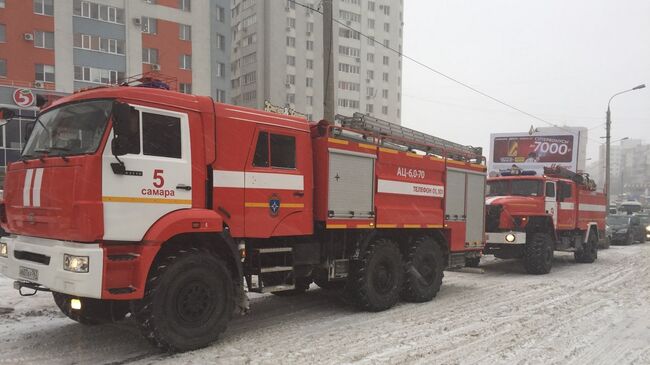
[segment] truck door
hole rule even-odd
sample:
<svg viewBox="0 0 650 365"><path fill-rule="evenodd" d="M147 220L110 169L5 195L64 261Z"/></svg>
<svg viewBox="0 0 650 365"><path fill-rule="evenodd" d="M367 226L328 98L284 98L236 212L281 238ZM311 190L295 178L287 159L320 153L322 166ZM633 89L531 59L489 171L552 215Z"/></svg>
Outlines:
<svg viewBox="0 0 650 365"><path fill-rule="evenodd" d="M559 181L557 184L557 192L559 204L558 218L559 224L559 229L574 229L577 223L577 212L576 195L572 193L573 184L563 181Z"/></svg>
<svg viewBox="0 0 650 365"><path fill-rule="evenodd" d="M557 223L558 211L556 195L556 182L546 182L545 189L545 212L553 217L553 224L557 229Z"/></svg>
<svg viewBox="0 0 650 365"><path fill-rule="evenodd" d="M188 114L141 106L131 105L136 109L132 114L131 123L133 130L137 131L137 137L130 141L131 152L118 158L124 163L126 172L122 174L114 172L112 165L118 162L111 150L112 132L104 150L102 160L102 193L104 220L104 240L140 241L152 224L171 211L192 207L191 184L192 180L191 155Z"/></svg>
<svg viewBox="0 0 650 365"><path fill-rule="evenodd" d="M311 154L309 135L304 132L269 126L257 130L255 140L250 152L245 172L245 200L244 204L245 234L249 237L261 237L311 234L313 230L312 203Z"/></svg>

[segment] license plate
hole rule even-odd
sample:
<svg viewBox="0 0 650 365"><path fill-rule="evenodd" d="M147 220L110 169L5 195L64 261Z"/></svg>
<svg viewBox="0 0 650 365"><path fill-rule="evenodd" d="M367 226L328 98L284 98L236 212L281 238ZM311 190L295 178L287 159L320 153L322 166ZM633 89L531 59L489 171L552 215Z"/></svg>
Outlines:
<svg viewBox="0 0 650 365"><path fill-rule="evenodd" d="M19 276L22 278L32 281L37 281L38 279L38 271L39 270L21 266L19 268Z"/></svg>

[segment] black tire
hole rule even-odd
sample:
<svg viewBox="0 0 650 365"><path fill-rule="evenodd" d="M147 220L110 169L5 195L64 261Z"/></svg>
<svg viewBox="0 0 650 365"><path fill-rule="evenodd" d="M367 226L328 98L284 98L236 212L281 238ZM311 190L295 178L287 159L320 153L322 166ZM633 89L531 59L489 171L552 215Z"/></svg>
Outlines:
<svg viewBox="0 0 650 365"><path fill-rule="evenodd" d="M103 323L117 322L125 318L130 310L128 301L119 301L103 300L91 298L78 297L56 292L52 292L54 300L61 312L71 319L85 325L95 325ZM77 298L81 300L83 307L79 310L72 309L70 303L72 298Z"/></svg>
<svg viewBox="0 0 650 365"><path fill-rule="evenodd" d="M633 236L629 231L626 237L625 244L626 245L632 245L634 242Z"/></svg>
<svg viewBox="0 0 650 365"><path fill-rule="evenodd" d="M524 267L528 274L540 275L549 273L552 267L553 259L553 245L551 236L547 233L540 232L536 233L530 233L525 246L524 255Z"/></svg>
<svg viewBox="0 0 650 365"><path fill-rule="evenodd" d="M234 285L229 270L223 261L207 253L195 251L191 252L182 251L168 254L156 261L149 274L143 299L132 303L133 312L143 334L153 345L168 351L187 351L204 347L218 339L219 335L225 331L234 309Z"/></svg>
<svg viewBox="0 0 650 365"><path fill-rule="evenodd" d="M465 267L475 268L479 267L480 263L480 257L472 257L470 258L465 258Z"/></svg>
<svg viewBox="0 0 650 365"><path fill-rule="evenodd" d="M584 244L583 249L574 252L574 258L576 262L581 263L593 263L597 259L598 247L598 240L597 235L593 232L591 232L586 243Z"/></svg>
<svg viewBox="0 0 650 365"><path fill-rule="evenodd" d="M342 290L345 286L346 282L345 280L329 281L327 275L328 275L326 270L319 270L314 277L314 282L321 288L327 290Z"/></svg>
<svg viewBox="0 0 650 365"><path fill-rule="evenodd" d="M604 239L600 242L599 243L598 248L601 249L609 249L611 244L611 239L608 237L604 237ZM602 241L602 245L601 243Z"/></svg>
<svg viewBox="0 0 650 365"><path fill-rule="evenodd" d="M424 302L432 300L437 294L441 286L444 273L443 255L440 247L435 240L429 237L422 237L414 242L407 250L404 259L404 283L402 293L402 297L405 301L414 302Z"/></svg>
<svg viewBox="0 0 650 365"><path fill-rule="evenodd" d="M402 286L403 276L402 259L401 254L396 244L391 240L383 238L370 243L362 254L360 259L350 263L350 270L345 289L345 295L348 300L361 309L375 312L388 309L395 305L399 299Z"/></svg>

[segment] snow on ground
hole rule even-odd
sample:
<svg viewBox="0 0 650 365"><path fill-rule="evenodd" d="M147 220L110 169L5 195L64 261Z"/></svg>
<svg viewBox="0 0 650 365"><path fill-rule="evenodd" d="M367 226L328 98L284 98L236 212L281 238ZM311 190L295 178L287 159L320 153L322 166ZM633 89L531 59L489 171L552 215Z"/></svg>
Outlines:
<svg viewBox="0 0 650 365"><path fill-rule="evenodd" d="M403 364L650 364L650 244L611 248L600 253L596 264L575 264L571 254L557 253L552 272L544 276L526 275L518 261L485 258L481 265L484 272L447 272L440 293L432 302L421 304L402 304L382 313L365 313L343 304L335 293L313 287L304 296L292 297L258 296L252 299L252 314L234 319L222 339L210 347L188 353L171 355L158 352L141 338L133 322L87 327L68 320L59 313L49 294L42 293L30 298L20 298L7 278L0 278L0 364L131 364L208 364L348 363L369 364L380 363Z"/></svg>

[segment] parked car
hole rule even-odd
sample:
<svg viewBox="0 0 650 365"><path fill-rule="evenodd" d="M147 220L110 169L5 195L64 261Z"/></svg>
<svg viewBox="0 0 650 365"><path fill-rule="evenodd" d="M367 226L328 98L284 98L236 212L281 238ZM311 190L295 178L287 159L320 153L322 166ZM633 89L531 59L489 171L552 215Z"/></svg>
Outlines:
<svg viewBox="0 0 650 365"><path fill-rule="evenodd" d="M639 216L631 215L610 215L607 219L607 233L612 244L624 244L629 245L636 241L645 242L646 238L646 226L642 224Z"/></svg>
<svg viewBox="0 0 650 365"><path fill-rule="evenodd" d="M636 216L638 216L641 222L641 224L644 229L646 241L650 240L650 214L645 212L643 213L637 213Z"/></svg>

